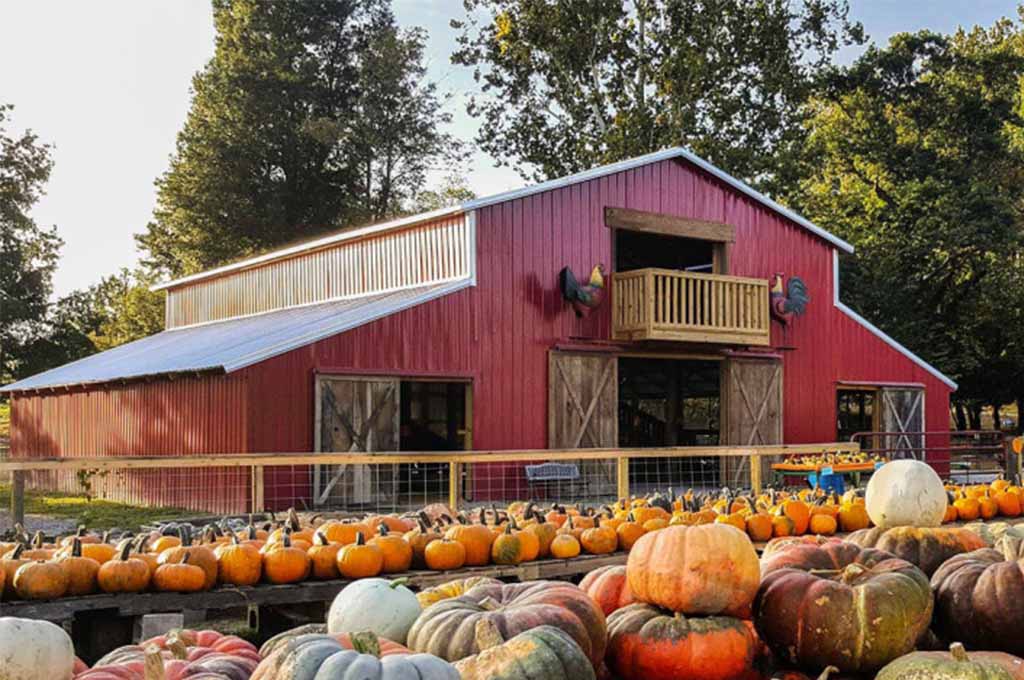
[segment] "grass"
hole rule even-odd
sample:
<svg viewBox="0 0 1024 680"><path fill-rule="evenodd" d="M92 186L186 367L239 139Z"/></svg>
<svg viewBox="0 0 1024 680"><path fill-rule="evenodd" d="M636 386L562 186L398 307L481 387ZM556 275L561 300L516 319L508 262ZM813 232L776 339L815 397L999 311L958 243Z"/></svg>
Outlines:
<svg viewBox="0 0 1024 680"><path fill-rule="evenodd" d="M65 493L25 490L25 514L42 515L57 519L69 519L98 531L115 528L137 531L141 525L158 521L186 517L195 517L202 514L184 509L163 507L142 507L104 500L90 499L84 496ZM10 508L11 484L0 484L0 508Z"/></svg>

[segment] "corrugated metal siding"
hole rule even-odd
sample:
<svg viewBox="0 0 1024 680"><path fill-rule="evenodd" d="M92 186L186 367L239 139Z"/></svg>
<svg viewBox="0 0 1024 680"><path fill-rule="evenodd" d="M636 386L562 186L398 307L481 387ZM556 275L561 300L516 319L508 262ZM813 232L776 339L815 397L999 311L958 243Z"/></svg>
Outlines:
<svg viewBox="0 0 1024 680"><path fill-rule="evenodd" d="M258 313L293 306L465 278L470 275L470 227L464 215L455 215L417 226L361 239L339 243L332 246L168 290L166 307L166 325L170 328Z"/></svg>
<svg viewBox="0 0 1024 680"><path fill-rule="evenodd" d="M237 374L133 384L83 391L13 397L11 454L15 457L51 457L159 455L175 456L209 453L240 453L248 451L248 393L245 376ZM91 477L94 497L139 504L169 506L217 512L243 512L249 510L250 482L248 470L204 469L181 469L161 471L127 471ZM57 473L51 476L35 473L34 485L81 494L82 487L73 473Z"/></svg>

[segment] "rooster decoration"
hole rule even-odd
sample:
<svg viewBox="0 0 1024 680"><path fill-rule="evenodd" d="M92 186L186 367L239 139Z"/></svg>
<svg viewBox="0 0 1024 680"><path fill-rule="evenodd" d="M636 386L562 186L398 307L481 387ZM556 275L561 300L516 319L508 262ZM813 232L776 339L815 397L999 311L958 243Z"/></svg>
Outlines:
<svg viewBox="0 0 1024 680"><path fill-rule="evenodd" d="M564 299L571 304L577 317L584 317L601 304L605 296L604 280L605 272L603 265L599 264L592 269L589 281L586 285L581 285L569 267L563 268L559 273L559 287Z"/></svg>
<svg viewBox="0 0 1024 680"><path fill-rule="evenodd" d="M805 283L798 277L789 277L784 290L783 285L783 277L782 273L776 273L773 279L770 294L770 305L772 314L783 324L788 324L795 317L803 314L810 299Z"/></svg>

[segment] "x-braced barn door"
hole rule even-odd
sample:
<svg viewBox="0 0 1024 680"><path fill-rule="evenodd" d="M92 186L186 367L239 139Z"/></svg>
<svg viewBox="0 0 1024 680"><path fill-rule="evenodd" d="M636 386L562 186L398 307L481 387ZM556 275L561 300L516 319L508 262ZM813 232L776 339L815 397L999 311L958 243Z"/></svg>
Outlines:
<svg viewBox="0 0 1024 680"><path fill-rule="evenodd" d="M730 359L723 362L722 387L722 445L751 446L781 444L783 439L783 374L782 363L777 360L745 359ZM724 458L722 462L723 483L732 486L747 486L749 482L749 466L747 460ZM764 460L761 467L767 468L771 461ZM764 480L765 469L761 469Z"/></svg>
<svg viewBox="0 0 1024 680"><path fill-rule="evenodd" d="M618 357L611 355L551 351L549 355L549 418L548 439L550 449L609 448L618 447ZM601 494L616 493L615 461L580 461L580 472L587 494Z"/></svg>
<svg viewBox="0 0 1024 680"><path fill-rule="evenodd" d="M319 376L316 387L316 452L347 452L358 453L397 450L399 441L400 395L400 381L396 379L349 376ZM317 465L314 474L314 500L316 505L341 504L348 506L373 504L393 496L396 465Z"/></svg>
<svg viewBox="0 0 1024 680"><path fill-rule="evenodd" d="M885 387L879 390L880 414L880 424L882 432L895 433L884 436L881 445L890 451L888 455L892 458L915 458L924 461L924 442L922 433L925 429L924 422L924 390L919 388L893 387Z"/></svg>

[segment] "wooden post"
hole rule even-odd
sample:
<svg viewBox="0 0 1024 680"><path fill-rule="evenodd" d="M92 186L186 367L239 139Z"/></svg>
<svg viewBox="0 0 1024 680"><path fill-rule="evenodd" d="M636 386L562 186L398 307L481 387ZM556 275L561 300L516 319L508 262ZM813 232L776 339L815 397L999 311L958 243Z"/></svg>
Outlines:
<svg viewBox="0 0 1024 680"><path fill-rule="evenodd" d="M452 461L449 464L449 497L448 501L449 507L457 513L462 502L461 492L462 482L461 478L462 474L462 464L458 462Z"/></svg>
<svg viewBox="0 0 1024 680"><path fill-rule="evenodd" d="M617 459L617 495L619 499L624 499L628 500L630 496L629 469L629 458L625 456L621 455Z"/></svg>
<svg viewBox="0 0 1024 680"><path fill-rule="evenodd" d="M11 502L11 507L12 523L24 524L25 520L24 491L24 471L18 470L12 471Z"/></svg>
<svg viewBox="0 0 1024 680"><path fill-rule="evenodd" d="M255 514L264 512L265 507L264 470L263 465L255 465L251 467L252 487L251 508L251 512Z"/></svg>
<svg viewBox="0 0 1024 680"><path fill-rule="evenodd" d="M756 496L760 494L762 489L762 467L761 454L752 452L749 458L750 474L750 479L752 491L752 495Z"/></svg>

